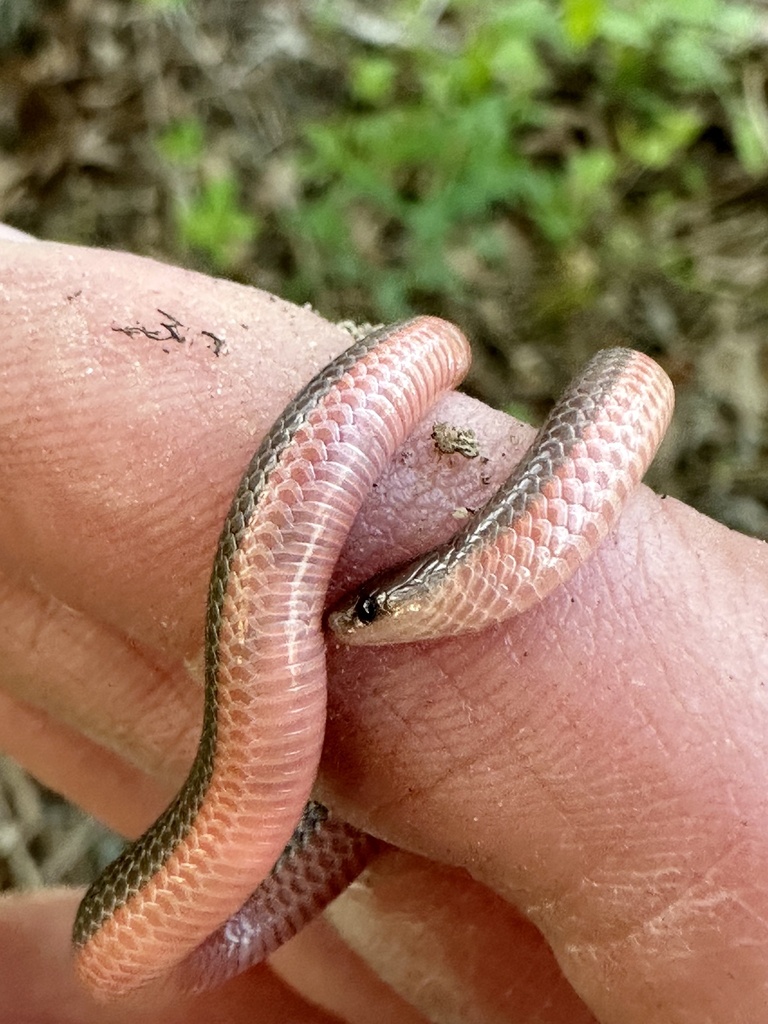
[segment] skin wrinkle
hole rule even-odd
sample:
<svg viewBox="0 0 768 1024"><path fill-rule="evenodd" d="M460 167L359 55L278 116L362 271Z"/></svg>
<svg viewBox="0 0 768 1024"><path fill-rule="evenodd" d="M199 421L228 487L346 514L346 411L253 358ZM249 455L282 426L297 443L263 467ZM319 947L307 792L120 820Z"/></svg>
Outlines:
<svg viewBox="0 0 768 1024"><path fill-rule="evenodd" d="M76 730L63 725L45 713L0 691L0 749L21 764L39 780L56 792L68 793L76 791L82 778L89 778L90 806L102 812L102 818L125 836L137 835L169 801L176 787L162 786L149 776L84 737ZM115 793L135 793L131 801L115 800Z"/></svg>
<svg viewBox="0 0 768 1024"><path fill-rule="evenodd" d="M16 663L15 671L9 671L6 688L24 702L48 712L96 742L108 744L112 751L171 785L197 745L197 714L163 715L162 709L175 690L181 703L189 691L189 681L150 661L124 643L120 632L100 624L54 598L29 589L1 600L6 670ZM65 672L72 679L80 696L75 706L50 679ZM140 693L141 721L124 722L118 708L135 698ZM104 717L104 679L108 679L114 714ZM97 657L102 672L95 678L88 669L90 656ZM169 757L168 751L180 751L180 755Z"/></svg>
<svg viewBox="0 0 768 1024"><path fill-rule="evenodd" d="M636 870L617 877L616 866L607 867L601 881L596 870L591 870L582 885L585 889L590 886L596 892L601 885L606 893L600 897L604 918L612 922L612 927L606 937L606 945L632 941L638 934L651 928L654 921L662 920L675 907L695 903L694 896L697 891L702 889L717 865L713 865L699 877L691 880L690 884L681 891L672 891L679 883L680 873L668 874L669 886L658 885L659 873L640 875ZM647 902L652 895L646 917L637 921L629 921L620 911L627 898ZM554 918L567 915L567 898L560 907L556 903L548 906L548 911ZM725 863L733 853L735 846L720 854L717 863ZM651 891L647 882L649 876L655 881ZM616 899L617 891L621 891L621 898Z"/></svg>
<svg viewBox="0 0 768 1024"><path fill-rule="evenodd" d="M635 942L643 934L653 933L658 924L664 923L667 928L674 911L679 910L681 920L691 917L691 912L718 906L733 901L735 893L725 890L719 893L712 883L717 867L725 864L743 849L743 843L735 842L719 856L716 864L710 866L681 891L671 892L666 897L664 890L654 887L658 897L649 908L646 918L638 921L629 921L619 912L623 901L628 897L637 903L637 895L648 890L647 886L634 884L631 877L625 884L626 891L618 901L618 913L614 915L602 899L604 917L614 920L613 935L606 934L604 946L606 950ZM563 915L567 908L555 906L549 908L554 916ZM614 895L617 882L612 881L609 892ZM578 948L572 939L570 945L573 950ZM766 919L759 917L760 922L764 924ZM678 882L675 878L669 888ZM593 945L587 940L587 947ZM765 946L765 936L761 942ZM592 936L587 928L586 934Z"/></svg>
<svg viewBox="0 0 768 1024"><path fill-rule="evenodd" d="M463 780L474 772L491 771L490 766L477 765L477 755L468 755L464 758L457 758L452 766L447 767L440 773L427 778L420 784L409 784L407 795L409 801L429 795L433 799L441 799L446 806L456 806L460 801L461 794L464 790ZM392 801L379 804L378 811L386 811L401 805L402 797L398 793ZM457 784L456 779L457 775L461 781ZM493 737L489 737L491 744L493 743Z"/></svg>
<svg viewBox="0 0 768 1024"><path fill-rule="evenodd" d="M408 797L413 798L428 795L434 798L440 797L446 806L454 804L457 798L455 788L462 785L461 779L473 771L491 770L491 766L479 764L479 759L488 750L493 750L502 745L500 741L508 734L508 723L500 721L495 732L486 730L484 734L484 751L468 751L465 755L455 754L442 770L430 775L426 774L420 784L409 784ZM438 719L443 702L433 702L433 715L418 732L418 739L429 741L435 750L450 750L452 744L441 738L457 735L456 722L461 718L460 725L467 728L472 728L472 719L459 704L455 715L443 715ZM455 682L449 680L447 685L460 697L460 691ZM531 771L530 761L521 766L523 771ZM487 694L488 699L484 703L490 709L493 696ZM551 794L542 786L541 792L551 798ZM450 701L444 703L447 708L451 707ZM563 824L568 820L563 813ZM404 724L409 720L406 712Z"/></svg>
<svg viewBox="0 0 768 1024"><path fill-rule="evenodd" d="M641 764L634 768L630 761L622 765L626 773L624 787L612 786L613 779L607 779L606 792L602 795L607 796L613 790L615 798L627 806L643 806L645 816L656 817L675 813L670 809L675 805L667 799L662 798L655 803L652 798L652 790L648 782L631 784L631 779L643 779ZM584 873L590 877L595 875L599 866L605 870L606 863L617 853L616 866L620 864L623 853L621 836L605 849L603 859L595 861ZM595 836L599 834L599 829L589 829L590 816L599 810L601 793L598 789L594 794L594 808L585 807L585 832L592 831ZM606 821L602 826L607 840L613 836L610 822ZM633 847L636 858L641 855L641 848L635 838ZM661 777L656 784L657 789L664 787L666 780ZM574 846L581 845L578 835Z"/></svg>
<svg viewBox="0 0 768 1024"><path fill-rule="evenodd" d="M690 919L692 911L703 912L706 917L712 917L711 911L733 902L743 902L734 899L735 894L726 890L721 891L711 890L708 894L706 886L716 869L714 865L682 891L660 906L654 914L649 916L646 920L635 923L613 941L605 946L606 951L613 947L617 949L637 941L642 936L657 933L661 935L669 931L670 921L674 915L674 911L679 910L681 919ZM753 908L749 907L749 913L760 925L764 934L766 930L766 918L754 914ZM733 854L731 849L720 858L719 863L725 863L726 859ZM757 940L753 943L762 947L766 946L765 934L761 940ZM592 948L589 943L585 943L584 949ZM578 948L574 943L573 948L574 952L578 952ZM717 934L716 926L713 934Z"/></svg>
<svg viewBox="0 0 768 1024"><path fill-rule="evenodd" d="M484 730L480 748L459 759L455 751L449 750L444 769L438 774L428 769L430 750L445 750L445 745L438 742L425 747L423 734L418 733L417 744L421 752L422 766L418 772L409 774L408 797L410 802L422 794L428 795L431 803L436 803L443 808L448 821L455 812L457 804L471 805L472 798L460 796L466 788L466 773L461 770L465 765L479 769L482 759L487 766L488 752L495 748L495 735ZM536 754L524 758L516 755L517 769L536 784L536 796L530 799L531 811L543 815L542 794L557 815L559 828L570 826L567 811L556 799L541 774L532 767L536 762ZM432 705L430 717L425 723L425 731L428 737L439 731L434 729L434 719L443 717L442 708L447 702L439 701ZM419 644L408 649L412 659L415 654L441 661L442 651L431 656L431 645ZM487 708L487 716L498 730L498 735L503 735L505 727L498 725L494 707L483 696L482 702ZM453 641L440 647L446 648L446 660L451 662L453 649L461 646L460 642ZM480 677L495 680L499 675L486 666ZM426 785L414 785L413 777L426 776ZM505 756L502 752L494 757L497 764ZM495 872L485 878L496 882ZM394 688L384 686L382 692L386 694ZM419 676L418 666L414 675ZM503 765L496 771L503 772ZM385 703L391 708L385 695ZM413 836L407 837L413 842Z"/></svg>
<svg viewBox="0 0 768 1024"><path fill-rule="evenodd" d="M707 885L719 866L726 863L738 849L740 844L735 841L732 846L722 851L719 856L707 869L700 878L693 879L689 885L681 890L672 894L668 902L661 905L654 914L644 921L637 922L628 928L626 938L630 941L636 934L653 928L654 923L670 916L671 912L678 908L685 910L686 907L696 905L699 901L697 894L700 890L703 894ZM732 894L724 891L720 894L713 893L710 899L716 901L730 899ZM764 928L768 922L762 917L758 919Z"/></svg>

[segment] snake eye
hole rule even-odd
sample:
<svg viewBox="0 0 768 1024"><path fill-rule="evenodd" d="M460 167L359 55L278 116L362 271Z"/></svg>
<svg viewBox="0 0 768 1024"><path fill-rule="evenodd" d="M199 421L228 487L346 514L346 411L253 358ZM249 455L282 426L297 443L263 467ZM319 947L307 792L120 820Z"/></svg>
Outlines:
<svg viewBox="0 0 768 1024"><path fill-rule="evenodd" d="M355 607L355 614L358 620L363 624L369 624L374 622L379 614L380 608L378 603L374 597L368 595L360 598Z"/></svg>

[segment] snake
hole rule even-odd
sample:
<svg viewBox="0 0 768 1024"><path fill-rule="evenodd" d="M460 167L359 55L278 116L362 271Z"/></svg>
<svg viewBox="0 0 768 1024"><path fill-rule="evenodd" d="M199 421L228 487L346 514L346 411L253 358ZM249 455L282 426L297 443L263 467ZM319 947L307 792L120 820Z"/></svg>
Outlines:
<svg viewBox="0 0 768 1024"><path fill-rule="evenodd" d="M421 316L372 331L351 345L311 380L281 414L248 465L226 516L211 572L205 631L205 699L199 746L188 776L172 803L140 838L129 844L89 887L78 908L73 930L76 970L83 983L102 999L118 998L157 981L187 992L212 988L266 958L344 890L382 846L378 840L338 818L311 796L322 750L326 702L325 627L347 644L397 644L481 630L537 605L572 576L600 546L656 453L672 416L673 388L665 371L644 353L621 347L599 351L563 392L523 460L493 496L446 543L413 562L376 576L325 616L326 595L341 548L367 496L395 454L443 393L459 385L470 365L470 346L460 328L433 316Z"/></svg>

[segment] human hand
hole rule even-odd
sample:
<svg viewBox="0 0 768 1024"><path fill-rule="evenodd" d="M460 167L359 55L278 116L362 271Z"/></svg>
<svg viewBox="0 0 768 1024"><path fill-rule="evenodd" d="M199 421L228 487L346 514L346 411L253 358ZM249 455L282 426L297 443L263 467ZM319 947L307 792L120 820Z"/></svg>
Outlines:
<svg viewBox="0 0 768 1024"><path fill-rule="evenodd" d="M382 984L381 977L438 1021L733 1022L767 1019L765 760L768 598L765 548L641 487L596 558L539 608L484 634L427 645L352 651L329 645L329 725L319 795L344 817L410 852L387 855L335 906L332 918L362 960L318 921L261 968L186 1007L144 1012L146 1021L249 1020L258 1004L261 1021L329 1019L295 991L350 1020L424 1020ZM259 438L299 386L349 340L311 314L256 291L123 255L40 244L4 244L0 250L0 316L3 320L1 566L4 587L0 745L43 780L126 834L137 833L161 810L182 779L196 742L202 694L196 684L209 563L231 494ZM375 492L350 542L342 578L359 581L386 557L405 558L446 536L456 507L475 506L506 473L528 431L462 396L449 396L434 417L476 427L488 465L435 456L426 424ZM69 962L68 933L77 898L58 892L0 902L0 1020L113 1021L137 1019L134 1007L101 1008L77 989Z"/></svg>

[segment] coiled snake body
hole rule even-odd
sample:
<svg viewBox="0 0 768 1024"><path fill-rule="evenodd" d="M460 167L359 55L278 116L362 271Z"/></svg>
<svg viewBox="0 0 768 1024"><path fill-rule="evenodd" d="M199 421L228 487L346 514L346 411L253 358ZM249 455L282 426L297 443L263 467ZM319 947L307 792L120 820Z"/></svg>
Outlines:
<svg viewBox="0 0 768 1024"><path fill-rule="evenodd" d="M367 494L392 455L443 392L459 383L469 364L469 346L459 330L444 321L423 317L369 334L328 365L287 408L261 444L238 488L222 532L211 578L206 631L206 698L201 743L187 780L169 809L92 884L79 909L74 930L78 974L98 993L116 997L177 969L183 986L205 988L217 984L264 957L330 901L359 872L376 847L374 840L335 818L309 797L319 764L325 717L325 664L322 622L327 585L344 540ZM525 459L487 505L449 543L402 570L387 574L329 617L330 627L349 643L392 643L476 630L533 606L573 573L603 540L653 457L671 416L673 400L670 380L651 359L627 348L601 351L562 396Z"/></svg>

